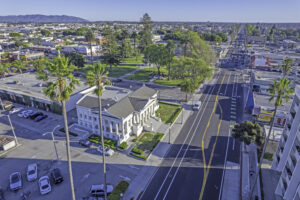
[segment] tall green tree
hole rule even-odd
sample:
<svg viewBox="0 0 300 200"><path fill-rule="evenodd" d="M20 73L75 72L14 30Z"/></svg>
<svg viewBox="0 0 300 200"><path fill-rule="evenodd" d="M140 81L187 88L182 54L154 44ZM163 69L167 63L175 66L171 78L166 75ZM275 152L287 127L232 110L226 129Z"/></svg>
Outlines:
<svg viewBox="0 0 300 200"><path fill-rule="evenodd" d="M121 52L122 58L127 58L131 56L133 52L131 42L129 38L127 38L123 40L121 47Z"/></svg>
<svg viewBox="0 0 300 200"><path fill-rule="evenodd" d="M141 23L143 26L143 30L141 32L141 39L140 43L142 51L143 52L146 48L152 44L152 33L153 23L150 16L147 14L149 13L145 13L141 19Z"/></svg>
<svg viewBox="0 0 300 200"><path fill-rule="evenodd" d="M181 91L186 93L186 103L188 100L188 94L189 94L193 93L196 89L195 85L194 80L189 78L190 79L186 79L181 83L180 88Z"/></svg>
<svg viewBox="0 0 300 200"><path fill-rule="evenodd" d="M285 58L282 65L279 65L279 69L281 70L283 77L286 77L292 69L293 61L293 59L291 58Z"/></svg>
<svg viewBox="0 0 300 200"><path fill-rule="evenodd" d="M44 92L52 101L56 101L61 102L64 121L64 128L66 136L67 155L69 175L70 181L70 187L72 196L72 200L76 200L75 197L73 178L71 158L69 133L66 109L66 100L67 102L74 91L75 87L80 84L80 81L73 76L72 72L77 69L77 67L69 63L68 58L57 56L52 62L48 62L44 70L38 71L36 73L37 78L44 81L48 81L47 86L44 90ZM56 79L49 81L50 76Z"/></svg>
<svg viewBox="0 0 300 200"><path fill-rule="evenodd" d="M242 123L240 123L235 125L233 129L233 133L232 135L233 137L238 139L248 145L252 143L255 143L259 146L261 146L264 142L265 137L264 137L261 126L257 123L253 123L250 121L246 121Z"/></svg>
<svg viewBox="0 0 300 200"><path fill-rule="evenodd" d="M0 77L5 77L6 74L11 72L10 67L11 66L7 63L3 64L0 63Z"/></svg>
<svg viewBox="0 0 300 200"><path fill-rule="evenodd" d="M168 52L166 48L163 44L153 44L149 46L144 50L144 57L147 63L155 64L157 68L158 73L159 77L161 75L160 70L161 66L166 66L168 62Z"/></svg>
<svg viewBox="0 0 300 200"><path fill-rule="evenodd" d="M27 69L27 68L23 61L21 60L16 60L11 64L13 64L14 72L18 71L21 75L23 72L23 70Z"/></svg>
<svg viewBox="0 0 300 200"><path fill-rule="evenodd" d="M103 44L103 54L104 62L110 66L109 71L113 70L112 69L112 66L115 66L119 64L120 62L120 55L118 45L113 31L110 27L106 27L104 32L105 34L106 39L104 43Z"/></svg>
<svg viewBox="0 0 300 200"><path fill-rule="evenodd" d="M66 58L67 57L69 61L69 63L70 63L78 67L83 68L86 60L84 56L81 54L73 52L69 53L66 53L64 54Z"/></svg>
<svg viewBox="0 0 300 200"><path fill-rule="evenodd" d="M258 170L256 171L254 184L251 188L250 197L251 200L253 193L257 180L259 172L261 169L262 164L264 155L268 144L273 127L275 118L276 116L278 107L283 105L283 102L287 102L290 100L290 96L294 94L294 88L291 87L292 82L286 78L281 78L278 80L273 80L273 82L270 86L268 90L269 94L270 92L271 98L269 99L270 103L274 101L274 111L270 125L269 131L265 141L264 144L263 150L259 161Z"/></svg>
<svg viewBox="0 0 300 200"><path fill-rule="evenodd" d="M92 30L88 30L85 34L85 38L86 42L88 42L90 46L91 60L92 64L93 62L93 57L92 42L96 41L95 40L95 36Z"/></svg>
<svg viewBox="0 0 300 200"><path fill-rule="evenodd" d="M102 85L103 79L107 73L106 74L106 69L105 65L104 65L99 62L97 62L92 65L86 75L87 84L91 87L96 86L94 93L97 95L98 99L98 112L99 124L99 128L101 136L101 143L103 151L102 155L104 180L104 195L105 193L104 199L107 200L107 182L106 175L107 177L106 169L106 165L104 149L104 138L102 122L102 110L101 97L103 89Z"/></svg>
<svg viewBox="0 0 300 200"><path fill-rule="evenodd" d="M166 47L166 48L168 52L168 80L170 80L171 68L171 64L173 60L174 56L174 51L176 47L176 46L172 40L168 40Z"/></svg>

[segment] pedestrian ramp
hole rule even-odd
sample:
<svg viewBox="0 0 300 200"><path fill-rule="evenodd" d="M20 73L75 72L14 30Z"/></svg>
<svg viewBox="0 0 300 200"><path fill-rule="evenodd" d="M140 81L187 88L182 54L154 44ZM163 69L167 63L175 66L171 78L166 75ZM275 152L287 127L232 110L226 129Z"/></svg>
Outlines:
<svg viewBox="0 0 300 200"><path fill-rule="evenodd" d="M239 196L240 180L240 168L239 164L231 162L226 162L226 165L223 183L222 194L221 200L239 200Z"/></svg>

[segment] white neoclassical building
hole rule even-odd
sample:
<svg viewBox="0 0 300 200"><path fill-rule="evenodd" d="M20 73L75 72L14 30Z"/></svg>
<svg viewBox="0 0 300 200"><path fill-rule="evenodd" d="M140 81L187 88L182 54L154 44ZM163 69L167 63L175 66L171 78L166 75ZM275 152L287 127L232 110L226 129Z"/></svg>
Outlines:
<svg viewBox="0 0 300 200"><path fill-rule="evenodd" d="M102 121L104 137L118 141L119 145L122 142L127 140L132 134L137 136L142 133L144 127L149 126L147 122L150 118L155 116L155 112L158 108L157 97L157 91L145 86L143 86L132 93L127 90L114 87L105 87L102 98ZM78 101L76 105L78 120L78 125L88 129L93 133L100 135L98 112L98 100L96 96L92 94L87 94Z"/></svg>

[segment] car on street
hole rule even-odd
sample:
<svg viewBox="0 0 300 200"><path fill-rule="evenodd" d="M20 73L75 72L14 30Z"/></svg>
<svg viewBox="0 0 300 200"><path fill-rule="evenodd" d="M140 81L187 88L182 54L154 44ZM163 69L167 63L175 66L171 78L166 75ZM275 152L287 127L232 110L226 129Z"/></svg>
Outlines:
<svg viewBox="0 0 300 200"><path fill-rule="evenodd" d="M26 110L23 115L24 118L29 118L29 116L34 112L31 110Z"/></svg>
<svg viewBox="0 0 300 200"><path fill-rule="evenodd" d="M15 191L22 188L22 180L21 173L19 172L15 172L11 174L10 177L10 189L13 191Z"/></svg>
<svg viewBox="0 0 300 200"><path fill-rule="evenodd" d="M51 172L51 176L55 184L58 184L64 181L64 179L59 168L54 168Z"/></svg>
<svg viewBox="0 0 300 200"><path fill-rule="evenodd" d="M29 115L30 119L34 119L39 116L44 114L41 112L33 112L33 113Z"/></svg>
<svg viewBox="0 0 300 200"><path fill-rule="evenodd" d="M91 144L91 142L89 140L85 139L81 139L80 141L79 139L79 144L85 147L89 147Z"/></svg>
<svg viewBox="0 0 300 200"><path fill-rule="evenodd" d="M51 188L50 181L48 176L44 176L40 178L39 181L39 186L40 192L43 196L44 195L48 193L51 192Z"/></svg>
<svg viewBox="0 0 300 200"><path fill-rule="evenodd" d="M24 108L21 107L16 107L12 109L9 111L9 114L13 114L19 112Z"/></svg>
<svg viewBox="0 0 300 200"><path fill-rule="evenodd" d="M105 156L112 156L114 154L114 150L113 150L108 147L104 147ZM98 146L100 147L97 147L97 151L100 152L101 156L103 153L102 146Z"/></svg>
<svg viewBox="0 0 300 200"><path fill-rule="evenodd" d="M200 110L201 105L201 101L196 101L192 108L194 110Z"/></svg>
<svg viewBox="0 0 300 200"><path fill-rule="evenodd" d="M92 185L89 192L91 196L98 197L104 197L104 184L99 184L101 185ZM109 184L107 184L107 195L111 194L111 193L113 190L113 186Z"/></svg>
<svg viewBox="0 0 300 200"><path fill-rule="evenodd" d="M38 122L42 120L47 118L49 116L47 115L43 114L38 116L33 120L36 122Z"/></svg>
<svg viewBox="0 0 300 200"><path fill-rule="evenodd" d="M29 164L27 168L27 179L28 181L32 181L36 180L38 176L37 169L37 164L35 163L31 164Z"/></svg>

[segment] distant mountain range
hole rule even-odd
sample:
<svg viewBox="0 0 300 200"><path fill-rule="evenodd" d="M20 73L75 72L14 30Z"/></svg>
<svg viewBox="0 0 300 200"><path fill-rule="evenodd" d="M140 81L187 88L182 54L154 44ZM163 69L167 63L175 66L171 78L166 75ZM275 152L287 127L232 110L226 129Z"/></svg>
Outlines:
<svg viewBox="0 0 300 200"><path fill-rule="evenodd" d="M36 14L38 15L14 15L4 16L0 16L0 22L19 23L26 23L30 22L37 23L49 23L53 22L62 23L76 23L89 22L89 21L78 17L62 15L40 15Z"/></svg>

